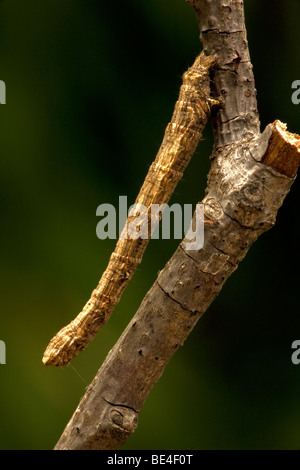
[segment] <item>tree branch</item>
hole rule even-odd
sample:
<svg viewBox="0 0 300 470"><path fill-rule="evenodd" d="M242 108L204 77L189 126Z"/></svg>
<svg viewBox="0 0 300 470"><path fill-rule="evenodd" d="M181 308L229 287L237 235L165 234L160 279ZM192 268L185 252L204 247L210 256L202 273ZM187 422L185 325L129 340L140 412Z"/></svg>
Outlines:
<svg viewBox="0 0 300 470"><path fill-rule="evenodd" d="M204 52L208 54L216 54L218 58L219 68L214 70L212 77L214 95L222 98L224 106L213 115L214 142L215 148L232 143L236 144L239 140L252 138L259 134L260 126L256 98L256 92L252 66L249 52L245 25L243 4L243 0L231 0L226 2L201 0L187 0L193 7L196 13L200 32L200 39L203 45Z"/></svg>
<svg viewBox="0 0 300 470"><path fill-rule="evenodd" d="M215 143L204 203L205 215L204 248L198 251L185 251L183 241L149 290L135 315L107 357L68 424L55 449L116 449L121 447L135 430L139 413L147 396L175 352L183 343L198 320L213 301L232 272L236 269L254 241L263 233L274 225L277 213L295 178L300 161L300 137L287 132L285 126L278 121L270 125L260 134L253 75L247 46L242 1L228 0L224 6L224 1L192 0L192 4L197 14L204 49L208 53L218 53L219 67L213 77L213 92L216 97L221 96L225 105L213 115Z"/></svg>

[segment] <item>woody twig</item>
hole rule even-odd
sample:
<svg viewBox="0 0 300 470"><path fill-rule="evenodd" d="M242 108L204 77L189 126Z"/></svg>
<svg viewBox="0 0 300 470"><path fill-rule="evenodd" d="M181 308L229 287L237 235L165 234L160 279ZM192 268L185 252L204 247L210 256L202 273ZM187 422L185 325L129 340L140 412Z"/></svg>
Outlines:
<svg viewBox="0 0 300 470"><path fill-rule="evenodd" d="M146 398L176 350L183 344L193 327L219 293L227 279L237 267L257 238L275 224L277 214L295 179L300 160L300 137L287 131L286 126L279 121L269 125L260 134L253 74L247 44L242 0L227 0L225 10L223 1L193 0L192 4L197 14L205 54L218 54L218 69L214 71L212 91L215 97L222 95L225 107L216 110L212 117L215 141L205 198L205 218L204 247L200 250L187 253L182 243L161 272L142 302L137 312L107 357L64 431L55 448L60 449L116 449L121 447L136 429L138 416Z"/></svg>

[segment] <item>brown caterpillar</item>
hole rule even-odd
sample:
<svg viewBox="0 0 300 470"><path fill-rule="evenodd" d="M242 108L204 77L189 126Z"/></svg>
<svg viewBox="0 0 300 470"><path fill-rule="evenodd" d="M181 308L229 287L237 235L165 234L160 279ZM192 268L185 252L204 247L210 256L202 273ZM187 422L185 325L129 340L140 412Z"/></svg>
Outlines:
<svg viewBox="0 0 300 470"><path fill-rule="evenodd" d="M210 84L209 71L216 61L215 57L205 55L201 53L190 68L184 74L182 83L171 121L167 126L162 143L155 160L150 167L136 200L135 204L142 204L148 208L148 218L152 204L163 204L168 202L174 190L190 160L196 148L208 119L211 106L219 103L210 98ZM69 324L60 330L50 342L44 354L43 361L44 365L61 366L66 365L74 357L90 342L98 331L107 321L140 262L149 240L140 238L135 239L125 238L121 235L111 256L108 265L90 299L75 319ZM123 233L127 233L128 228L134 217L129 214Z"/></svg>

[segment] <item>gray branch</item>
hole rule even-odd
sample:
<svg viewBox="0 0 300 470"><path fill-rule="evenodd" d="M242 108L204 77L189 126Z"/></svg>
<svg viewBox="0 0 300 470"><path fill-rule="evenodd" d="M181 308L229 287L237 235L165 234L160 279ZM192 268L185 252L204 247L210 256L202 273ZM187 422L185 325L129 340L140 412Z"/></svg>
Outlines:
<svg viewBox="0 0 300 470"><path fill-rule="evenodd" d="M260 135L254 80L249 55L241 0L213 1L192 0L191 3L197 14L204 50L209 54L217 54L219 61L212 77L212 89L214 97L222 98L223 106L214 113L213 120L215 141L205 198L205 218L204 247L198 251L186 251L182 242L146 295L137 312L105 360L54 449L119 449L135 430L141 409L146 398L176 350L183 344L193 327L219 293L228 278L244 257L252 244L260 235L275 224L276 215L295 178L299 164L300 144L298 137L287 132L284 125L278 121L268 126Z"/></svg>

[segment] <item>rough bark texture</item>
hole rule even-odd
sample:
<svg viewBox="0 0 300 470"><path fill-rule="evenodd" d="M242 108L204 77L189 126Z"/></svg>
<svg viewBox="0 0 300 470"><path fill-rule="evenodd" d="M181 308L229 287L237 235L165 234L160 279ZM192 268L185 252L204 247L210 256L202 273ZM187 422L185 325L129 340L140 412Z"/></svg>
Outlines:
<svg viewBox="0 0 300 470"><path fill-rule="evenodd" d="M253 242L264 232L274 225L277 213L294 180L299 163L300 147L299 136L288 133L283 124L278 121L269 125L260 135L252 69L249 59L244 22L242 1L224 0L193 0L192 4L197 14L204 48L209 53L219 54L219 68L214 77L214 92L216 97L222 96L224 105L213 117L215 144L205 198L205 221L204 246L202 250L185 252L182 242L145 297L137 312L107 357L87 391L57 444L55 449L116 449L121 447L137 426L138 415L149 392L161 375L172 355L183 343L198 320L218 294L226 280L244 257Z"/></svg>
<svg viewBox="0 0 300 470"><path fill-rule="evenodd" d="M214 95L220 97L225 105L213 115L214 141L215 148L232 143L236 144L239 140L250 139L259 134L260 125L257 107L255 86L252 66L249 53L244 17L243 0L235 0L211 1L207 0L190 0L197 16L200 32L200 39L203 45L204 52L209 55L216 54L218 58L219 67L212 75L213 90Z"/></svg>

